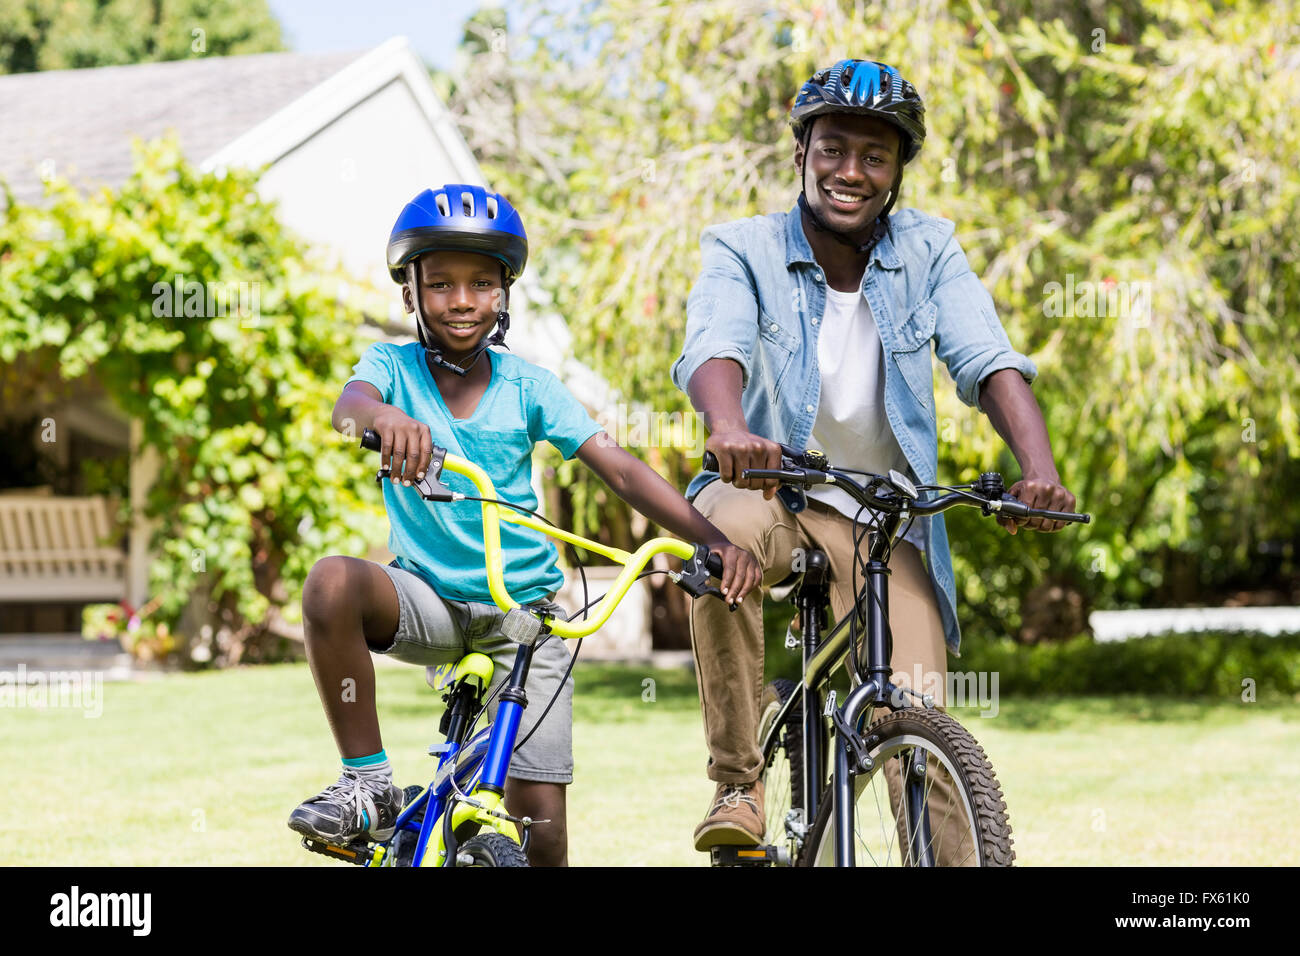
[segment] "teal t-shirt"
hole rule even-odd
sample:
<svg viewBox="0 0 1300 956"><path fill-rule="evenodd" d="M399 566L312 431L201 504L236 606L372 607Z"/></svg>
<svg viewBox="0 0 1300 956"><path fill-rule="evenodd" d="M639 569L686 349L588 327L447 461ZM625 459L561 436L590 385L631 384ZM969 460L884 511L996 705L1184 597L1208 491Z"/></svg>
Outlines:
<svg viewBox="0 0 1300 956"><path fill-rule="evenodd" d="M417 341L404 345L377 343L366 349L349 380L373 384L384 401L430 427L433 443L484 468L493 481L498 498L536 511L538 504L531 484L533 447L538 441L549 441L568 459L601 428L554 374L507 352L486 351L493 370L489 384L473 414L468 419L454 419L442 398ZM486 576L481 503L475 502L434 503L425 501L414 488L384 481L383 494L390 525L389 547L400 567L421 577L443 598L492 603ZM540 600L561 587L564 580L553 541L539 532L504 522L500 524L505 581L511 596L522 604ZM466 477L443 470L442 481L454 491L477 496L478 492Z"/></svg>

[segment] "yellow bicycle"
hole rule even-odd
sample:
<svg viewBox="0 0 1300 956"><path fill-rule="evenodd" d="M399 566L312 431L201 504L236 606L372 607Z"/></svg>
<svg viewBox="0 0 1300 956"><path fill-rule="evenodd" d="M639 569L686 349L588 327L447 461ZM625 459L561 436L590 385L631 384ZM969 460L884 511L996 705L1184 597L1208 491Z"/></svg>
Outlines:
<svg viewBox="0 0 1300 956"><path fill-rule="evenodd" d="M495 721L475 732L474 727L487 711L494 664L488 656L472 652L456 663L435 669L435 689L446 691L447 709L439 729L445 739L428 750L439 759L436 772L428 787L407 787L406 805L397 819L392 837L382 842L359 841L343 847L308 837L302 843L310 850L362 866L527 866L526 850L531 819L513 817L504 805L504 789L526 700L524 687L535 648L547 638L580 639L600 629L655 555L671 555L683 560L682 571L669 573L674 582L694 598L708 593L722 599L721 592L709 580L722 574L722 561L705 547L666 537L652 538L633 553L602 544L556 527L532 512L498 499L491 479L478 465L435 446L427 475L414 487L429 502L481 501L488 585L494 602L505 614L503 633L519 645L510 675L498 690L500 701ZM507 593L499 528L502 521L529 528L606 558L624 566L608 592L596 604L593 613L581 620L562 620L538 607L521 605ZM476 487L477 497L454 492L440 480L444 471L464 476ZM380 437L369 428L362 433L361 448L380 451ZM379 470L377 480L388 478L388 469Z"/></svg>

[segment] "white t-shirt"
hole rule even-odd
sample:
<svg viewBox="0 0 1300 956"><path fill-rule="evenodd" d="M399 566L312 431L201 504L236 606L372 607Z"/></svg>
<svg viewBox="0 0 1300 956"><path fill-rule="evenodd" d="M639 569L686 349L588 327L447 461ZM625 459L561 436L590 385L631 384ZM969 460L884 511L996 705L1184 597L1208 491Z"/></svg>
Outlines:
<svg viewBox="0 0 1300 956"><path fill-rule="evenodd" d="M886 417L884 395L885 376L883 344L865 296L858 292L841 292L828 287L826 306L817 348L821 382L819 406L809 446L823 451L834 466L885 474L892 468L911 478L909 465ZM832 506L852 519L860 507L843 489L820 484L807 490L809 496ZM920 524L914 523L904 539L923 549Z"/></svg>

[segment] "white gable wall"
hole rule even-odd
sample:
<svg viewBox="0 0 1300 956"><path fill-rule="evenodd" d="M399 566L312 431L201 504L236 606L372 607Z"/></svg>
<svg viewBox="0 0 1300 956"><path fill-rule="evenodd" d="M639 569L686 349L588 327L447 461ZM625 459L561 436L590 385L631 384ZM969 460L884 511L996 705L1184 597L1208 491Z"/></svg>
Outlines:
<svg viewBox="0 0 1300 956"><path fill-rule="evenodd" d="M280 204L281 220L292 229L339 256L347 271L384 289L396 289L385 269L384 254L389 233L402 207L421 190L457 179L462 175L426 121L405 84L395 80L276 161L261 178L259 192Z"/></svg>

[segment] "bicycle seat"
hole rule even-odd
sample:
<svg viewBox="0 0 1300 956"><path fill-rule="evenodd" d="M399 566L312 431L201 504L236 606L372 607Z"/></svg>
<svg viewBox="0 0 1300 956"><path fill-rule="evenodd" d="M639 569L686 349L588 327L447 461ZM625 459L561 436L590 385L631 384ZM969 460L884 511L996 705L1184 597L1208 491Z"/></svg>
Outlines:
<svg viewBox="0 0 1300 956"><path fill-rule="evenodd" d="M483 690L490 685L495 665L490 657L473 651L455 663L426 667L426 681L433 690L445 690L465 678L474 678L480 682L479 689Z"/></svg>
<svg viewBox="0 0 1300 956"><path fill-rule="evenodd" d="M779 602L787 600L805 576L812 572L810 583L820 584L823 579L829 577L828 559L824 552L817 549L810 549L804 557L805 569L793 571L788 575L769 589L769 597Z"/></svg>

